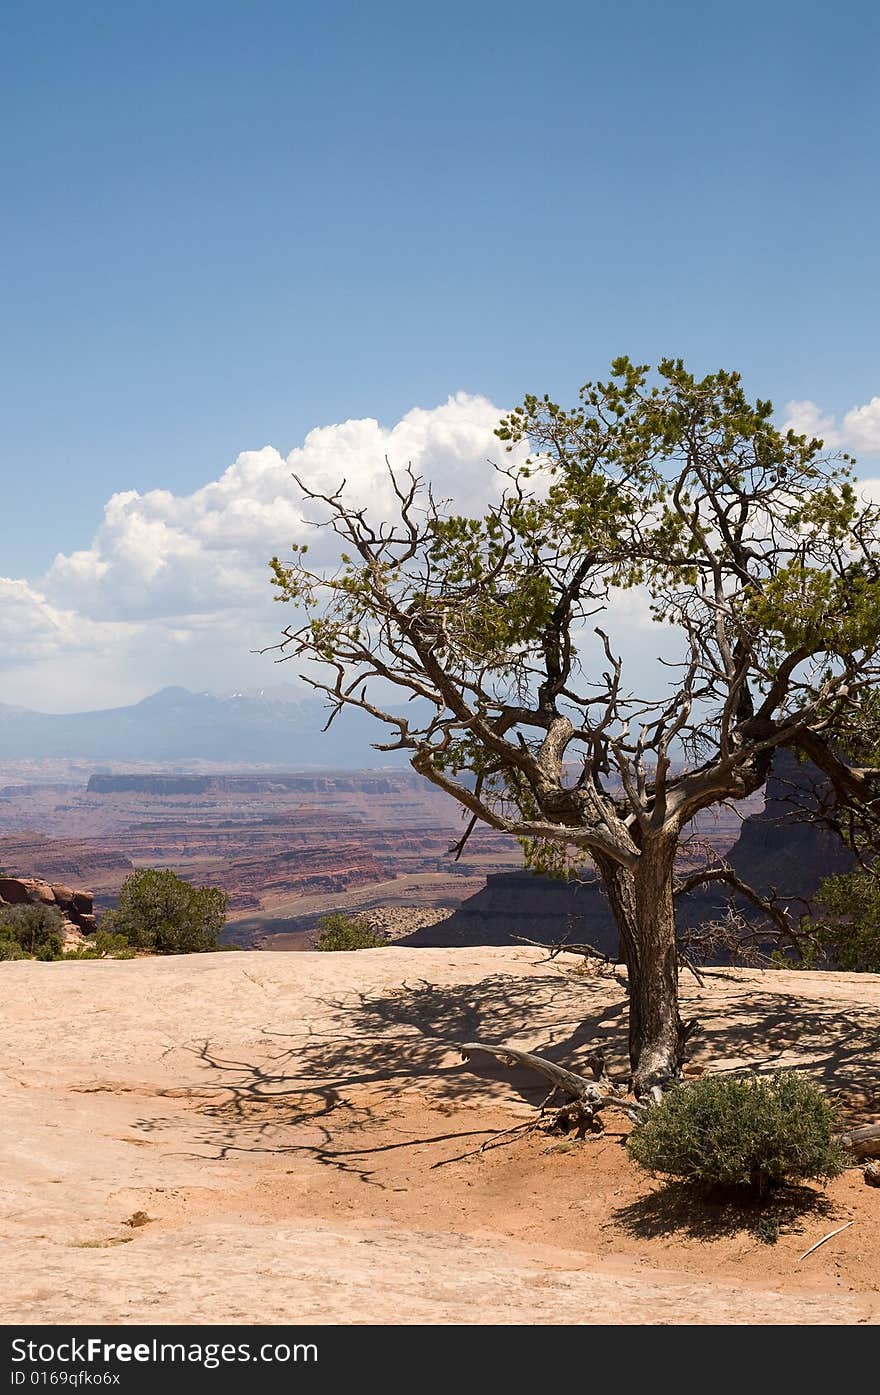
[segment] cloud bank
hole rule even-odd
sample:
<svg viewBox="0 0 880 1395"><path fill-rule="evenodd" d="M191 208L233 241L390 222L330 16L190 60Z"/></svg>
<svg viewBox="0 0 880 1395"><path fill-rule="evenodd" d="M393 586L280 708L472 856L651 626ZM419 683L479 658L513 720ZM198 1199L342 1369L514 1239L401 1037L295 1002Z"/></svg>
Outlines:
<svg viewBox="0 0 880 1395"><path fill-rule="evenodd" d="M272 447L244 452L215 480L186 496L164 489L116 492L107 503L89 548L57 555L43 577L0 579L0 701L60 712L132 702L169 683L221 691L294 679L293 666L273 669L272 656L253 652L276 644L288 615L273 603L266 562L271 555L288 556L291 542L308 542L315 559L332 556L333 539L310 527L292 472L326 492L346 481L347 492L379 517L391 517L395 505L385 461L400 469L408 463L462 512L479 511L500 487L492 462L509 462L493 432L503 412L485 397L459 392L434 409L414 408L389 428L370 418L316 428L286 458ZM828 446L880 452L880 396L836 421L811 402L788 403L785 424L824 438ZM639 597L631 593L613 608L625 649L638 653L651 620ZM880 502L880 479L862 485Z"/></svg>
<svg viewBox="0 0 880 1395"><path fill-rule="evenodd" d="M413 467L462 510L479 510L498 489L498 476L491 462L506 459L494 431L503 412L485 397L458 393L433 410L415 408L389 429L370 418L316 428L286 458L272 447L242 453L218 478L187 496L166 490L122 491L111 497L89 548L57 555L45 575L31 579L0 578L0 663L4 668L1 700L53 711L130 702L168 683L221 689L290 679L291 669L271 670L271 658L250 652L277 642L286 616L273 604L267 564L271 555L289 556L291 542L306 543L320 557L324 535L309 526L292 472L320 490L333 490L346 480L346 492L380 516L390 516L394 501L386 465Z"/></svg>

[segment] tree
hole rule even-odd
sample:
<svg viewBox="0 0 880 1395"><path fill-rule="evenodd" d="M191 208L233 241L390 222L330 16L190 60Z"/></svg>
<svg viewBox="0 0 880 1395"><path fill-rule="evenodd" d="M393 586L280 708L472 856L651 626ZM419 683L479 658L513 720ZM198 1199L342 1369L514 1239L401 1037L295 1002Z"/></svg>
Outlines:
<svg viewBox="0 0 880 1395"><path fill-rule="evenodd" d="M170 870L140 869L127 877L121 888L117 907L102 917L101 928L125 936L132 947L152 950L160 954L205 952L218 949L217 938L226 921L227 895L217 888L193 887Z"/></svg>
<svg viewBox="0 0 880 1395"><path fill-rule="evenodd" d="M385 936L373 930L364 922L341 913L330 913L321 917L318 922L320 932L314 947L320 951L353 951L387 946L389 942Z"/></svg>
<svg viewBox="0 0 880 1395"><path fill-rule="evenodd" d="M877 510L858 498L849 458L824 456L821 442L775 428L770 401L748 402L737 373L721 371L697 381L679 361L663 360L656 374L621 357L607 382L587 383L572 411L531 395L502 421L496 433L508 451L528 449L526 462L499 470L500 495L479 518L461 518L442 505L411 469L391 475L400 515L392 524L347 501L344 482L330 495L295 482L340 541L338 569L326 572L295 547L292 563L270 562L278 598L302 609L299 620L284 629L280 656L319 662L303 678L330 697L330 723L347 705L362 708L392 730L378 749L408 751L413 768L458 801L469 816L464 838L478 821L522 839L530 866L554 870L591 859L614 911L629 984L629 1054L636 1094L677 1078L692 1025L678 1011L673 865L681 833L699 811L762 788L777 747L806 754L827 774L842 805L867 808L875 800L876 774L838 754L880 669L880 525ZM598 620L620 594L636 588L647 598L667 652L661 692L631 692L617 647ZM387 697L396 688L413 700L402 716Z"/></svg>

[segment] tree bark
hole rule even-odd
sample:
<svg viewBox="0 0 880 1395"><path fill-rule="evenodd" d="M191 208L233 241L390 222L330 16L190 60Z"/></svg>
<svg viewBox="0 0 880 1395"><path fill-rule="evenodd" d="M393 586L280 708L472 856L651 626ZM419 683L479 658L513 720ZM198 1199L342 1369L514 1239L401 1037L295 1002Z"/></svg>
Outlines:
<svg viewBox="0 0 880 1395"><path fill-rule="evenodd" d="M858 1127L839 1136L839 1141L859 1158L868 1157L880 1157L880 1123Z"/></svg>
<svg viewBox="0 0 880 1395"><path fill-rule="evenodd" d="M685 1025L680 1018L678 1004L678 979L673 890L673 866L677 839L662 832L646 839L636 869L632 872L603 858L596 860L620 936L621 956L627 968L629 995L629 1054L633 1090L638 1097L657 1086L662 1088L681 1075L685 1043L695 1024Z"/></svg>

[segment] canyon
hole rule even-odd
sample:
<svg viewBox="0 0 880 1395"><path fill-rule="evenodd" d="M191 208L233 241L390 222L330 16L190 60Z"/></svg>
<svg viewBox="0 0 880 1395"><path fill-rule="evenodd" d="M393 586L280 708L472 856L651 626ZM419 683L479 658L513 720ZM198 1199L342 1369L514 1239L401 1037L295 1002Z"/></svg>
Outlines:
<svg viewBox="0 0 880 1395"><path fill-rule="evenodd" d="M487 871L520 866L517 843L482 829L469 842L465 859L452 864L448 849L462 831L458 807L411 772L352 771L312 773L254 770L215 764L188 772L141 767L95 772L78 761L5 763L0 788L0 866L13 874L72 880L93 890L98 909L110 906L133 867L169 866L191 881L219 886L229 895L231 937L247 941L265 924L264 934L287 919L291 906L305 910L336 895L422 876L443 880L446 894L456 901L482 884ZM239 919L249 923L236 931Z"/></svg>
<svg viewBox="0 0 880 1395"><path fill-rule="evenodd" d="M449 851L462 832L461 811L453 801L411 771L394 769L287 771L194 761L190 769L130 762L95 771L87 761L4 762L0 788L0 868L10 874L89 888L97 912L112 906L126 876L136 867L170 867L195 884L220 886L230 898L225 939L242 947L302 950L313 945L319 917L331 910L360 915L391 938L415 947L510 943L517 936L549 943L564 938L615 954L616 935L604 896L589 869L571 882L533 876L524 870L517 842L485 827L475 829L457 862ZM809 897L823 875L848 869L852 861L836 836L804 818L817 799L815 774L783 752L777 760L765 794L704 816L680 846L679 869L690 871L714 853L726 855L737 872L760 888ZM692 894L679 907L682 927L694 926L723 912L725 895L716 888Z"/></svg>

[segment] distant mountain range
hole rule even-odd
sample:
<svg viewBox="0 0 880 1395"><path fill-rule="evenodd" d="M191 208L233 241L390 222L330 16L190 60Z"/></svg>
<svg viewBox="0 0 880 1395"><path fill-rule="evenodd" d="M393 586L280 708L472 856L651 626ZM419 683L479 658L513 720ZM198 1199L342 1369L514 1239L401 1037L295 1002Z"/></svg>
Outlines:
<svg viewBox="0 0 880 1395"><path fill-rule="evenodd" d="M131 706L67 714L46 714L0 703L0 760L52 758L173 762L196 760L269 764L279 769L354 769L403 764L405 756L372 750L371 743L393 738L394 731L354 708L341 713L327 734L321 733L328 714L324 703L293 688L266 689L261 692L224 695L192 692L180 687L167 687Z"/></svg>

